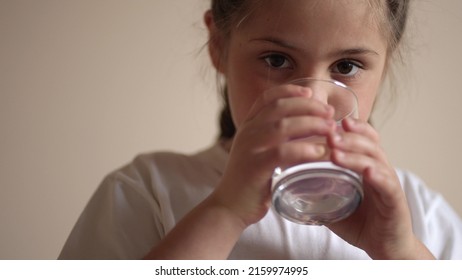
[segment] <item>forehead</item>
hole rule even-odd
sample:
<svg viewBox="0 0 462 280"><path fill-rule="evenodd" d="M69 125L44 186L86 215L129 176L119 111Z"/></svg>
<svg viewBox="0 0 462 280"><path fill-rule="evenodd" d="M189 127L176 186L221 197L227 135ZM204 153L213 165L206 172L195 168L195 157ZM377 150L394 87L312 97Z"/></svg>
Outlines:
<svg viewBox="0 0 462 280"><path fill-rule="evenodd" d="M380 14L377 9L378 0L374 8L369 0L261 0L259 1L253 1L252 10L239 24L236 29L249 36L260 34L262 36L289 37L291 41L296 40L301 44L322 38L335 39L336 42L342 41L346 44L362 44L375 42L376 44L380 43L386 45L386 37L381 30L379 22L381 22Z"/></svg>

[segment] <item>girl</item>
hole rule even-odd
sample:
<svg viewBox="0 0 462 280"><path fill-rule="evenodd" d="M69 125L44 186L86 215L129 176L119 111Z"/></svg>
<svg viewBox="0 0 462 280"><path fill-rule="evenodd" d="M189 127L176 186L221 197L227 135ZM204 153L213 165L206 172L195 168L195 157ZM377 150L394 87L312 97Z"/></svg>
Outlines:
<svg viewBox="0 0 462 280"><path fill-rule="evenodd" d="M369 259L411 259L462 258L462 224L460 219L442 198L428 189L414 175L393 169L380 145L378 133L368 123L376 97L404 31L409 7L408 0L264 0L213 0L211 10L205 13L205 22L209 31L209 53L214 66L225 79L225 106L222 116L220 141L213 147L192 156L169 153L157 153L139 156L132 163L108 176L96 192L78 221L59 258L88 259L137 259L141 258L170 259ZM298 225L282 219L270 207L270 185L272 172L278 166L315 161L328 156L333 163L362 175L364 190L364 199L357 211L345 220L322 227ZM310 97L310 93L301 87L284 85L287 81L304 77L338 80L354 90L359 100L359 118L342 121L343 132L336 131L332 107ZM326 137L328 141L323 145L289 140L314 135Z"/></svg>

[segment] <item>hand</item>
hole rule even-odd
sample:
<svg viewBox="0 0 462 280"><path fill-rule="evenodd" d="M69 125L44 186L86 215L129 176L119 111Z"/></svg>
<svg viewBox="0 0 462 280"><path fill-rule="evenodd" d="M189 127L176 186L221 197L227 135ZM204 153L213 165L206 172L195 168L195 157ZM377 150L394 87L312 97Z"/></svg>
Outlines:
<svg viewBox="0 0 462 280"><path fill-rule="evenodd" d="M363 176L364 199L356 212L346 219L328 226L332 231L351 244L364 250L373 258L382 259L403 259L434 258L427 249L413 234L410 212L407 205L406 198L394 169L388 162L385 154L379 143L379 135L369 124L359 120L347 119L342 124L344 132L332 133L328 138L328 144L331 150L331 160L336 164L354 171Z"/></svg>
<svg viewBox="0 0 462 280"><path fill-rule="evenodd" d="M295 85L282 85L267 91L256 100L245 121L240 125L234 138L227 167L220 183L211 197L214 202L225 207L238 216L245 226L259 221L268 211L271 201L270 183L274 169L279 166L287 166L305 162L318 160L326 154L326 149L325 145L290 140L317 135L326 136L334 130L336 125L333 119L333 108L314 99L310 98L312 94L311 90Z"/></svg>

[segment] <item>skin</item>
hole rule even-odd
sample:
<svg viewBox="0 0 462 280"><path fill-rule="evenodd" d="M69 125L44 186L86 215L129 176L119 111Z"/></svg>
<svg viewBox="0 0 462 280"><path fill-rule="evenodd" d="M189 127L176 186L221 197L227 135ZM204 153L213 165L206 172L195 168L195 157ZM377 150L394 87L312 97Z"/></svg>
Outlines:
<svg viewBox="0 0 462 280"><path fill-rule="evenodd" d="M367 123L383 76L389 54L386 38L380 31L366 1L350 0L323 1L311 0L293 0L289 1L265 0L258 8L258 12L251 14L232 30L230 37L224 38L216 27L210 11L205 14L205 21L210 33L209 51L214 66L226 77L232 113L237 130L235 137L226 144L230 147L230 155L226 170L219 184L211 195L193 210L148 254L146 258L189 259L223 259L227 257L244 229L262 219L270 207L270 178L275 167L319 160L328 157L336 164L354 171L363 176L365 198L359 209L349 218L329 226L332 231L351 244L364 250L374 259L429 259L434 258L426 247L415 237L405 196L395 173L380 145L378 133ZM333 119L334 109L323 102L312 97L312 91L293 85L287 85L288 81L303 77L340 80L354 90L359 100L359 119L346 119L342 123L343 131L339 132ZM314 135L327 137L327 142L323 145L306 142L289 140Z"/></svg>

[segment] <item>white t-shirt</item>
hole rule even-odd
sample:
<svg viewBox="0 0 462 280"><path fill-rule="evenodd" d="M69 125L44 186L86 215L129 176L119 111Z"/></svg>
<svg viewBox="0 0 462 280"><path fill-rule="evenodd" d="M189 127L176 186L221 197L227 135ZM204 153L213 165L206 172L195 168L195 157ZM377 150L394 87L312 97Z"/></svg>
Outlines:
<svg viewBox="0 0 462 280"><path fill-rule="evenodd" d="M217 144L208 149L193 155L185 155L173 153L154 153L137 156L131 163L107 176L92 197L73 229L59 257L61 259L141 259L176 225L181 218L211 193L223 173L228 157L228 153ZM365 252L347 243L323 226L308 226L295 224L282 218L271 209L261 221L248 227L241 236L228 259L370 259ZM412 216L414 232L438 259L462 259L462 221L441 195L429 190L416 176L401 171L397 171L407 197Z"/></svg>

